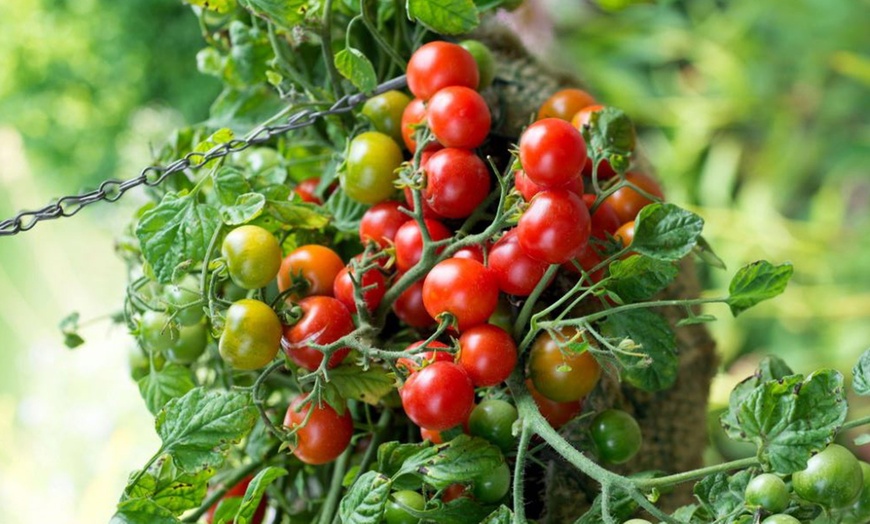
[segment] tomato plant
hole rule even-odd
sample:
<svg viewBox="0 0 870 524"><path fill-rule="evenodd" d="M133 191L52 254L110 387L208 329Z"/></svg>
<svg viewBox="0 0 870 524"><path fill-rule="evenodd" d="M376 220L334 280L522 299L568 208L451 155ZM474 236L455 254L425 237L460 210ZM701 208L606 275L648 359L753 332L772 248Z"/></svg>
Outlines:
<svg viewBox="0 0 870 524"><path fill-rule="evenodd" d="M529 357L529 367L531 378L537 390L549 399L559 402L577 401L583 398L596 386L601 375L601 368L596 359L588 349L588 342L576 338L578 334L575 330L566 330L557 334L543 333L534 342Z"/></svg>

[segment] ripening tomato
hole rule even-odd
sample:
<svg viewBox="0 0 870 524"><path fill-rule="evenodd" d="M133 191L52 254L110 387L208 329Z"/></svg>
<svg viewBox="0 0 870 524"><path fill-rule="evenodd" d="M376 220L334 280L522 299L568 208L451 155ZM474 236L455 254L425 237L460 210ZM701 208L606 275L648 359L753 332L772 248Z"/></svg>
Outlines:
<svg viewBox="0 0 870 524"><path fill-rule="evenodd" d="M582 131L582 128L590 123L592 114L603 110L605 106L598 104L593 104L591 105L587 105L576 112L571 119L571 122L577 129Z"/></svg>
<svg viewBox="0 0 870 524"><path fill-rule="evenodd" d="M291 446L292 453L304 463L315 465L324 464L335 460L349 446L353 433L353 420L349 411L345 408L343 415L339 415L332 407L325 403L319 406L312 403L300 408L305 396L299 396L292 401L285 415L284 426L295 430L296 443Z"/></svg>
<svg viewBox="0 0 870 524"><path fill-rule="evenodd" d="M265 303L251 299L242 299L232 304L226 313L224 329L219 341L219 354L234 369L249 370L259 369L273 360L277 353L281 343L281 323L275 311Z"/></svg>
<svg viewBox="0 0 870 524"><path fill-rule="evenodd" d="M411 218L401 210L401 202L389 200L374 205L364 213L359 226L359 233L361 242L365 243L370 240L375 242L383 249L392 243L400 226Z"/></svg>
<svg viewBox="0 0 870 524"><path fill-rule="evenodd" d="M552 95L543 103L538 112L537 119L556 118L567 121L570 121L575 114L582 109L588 106L596 104L595 99L587 92L579 89L571 88L559 90Z"/></svg>
<svg viewBox="0 0 870 524"><path fill-rule="evenodd" d="M591 231L591 219L587 208L579 196L565 190L548 190L537 194L531 201L519 221L516 230L520 246L529 257L552 264L561 264L579 255L587 244Z"/></svg>
<svg viewBox="0 0 870 524"><path fill-rule="evenodd" d="M530 257L521 248L514 228L505 233L490 249L487 261L488 265L495 274L500 290L507 294L519 296L529 296L545 274L549 266L547 263Z"/></svg>
<svg viewBox="0 0 870 524"><path fill-rule="evenodd" d="M441 89L452 86L462 86L472 89L477 89L479 82L479 73L476 61L471 53L459 45L442 41L435 41L423 45L413 53L407 65L406 71L408 87L414 96L426 101Z"/></svg>
<svg viewBox="0 0 870 524"><path fill-rule="evenodd" d="M449 362L435 362L408 377L400 391L403 408L411 420L417 425L431 430L442 431L464 423L467 419L474 405L474 387L466 372L459 365Z"/></svg>
<svg viewBox="0 0 870 524"><path fill-rule="evenodd" d="M624 248L630 246L633 241L635 232L635 220L630 221L625 223L618 229L614 235L614 238L618 239L621 243Z"/></svg>
<svg viewBox="0 0 870 524"><path fill-rule="evenodd" d="M401 225L396 234L394 241L395 246L396 266L400 272L405 272L417 264L422 257L423 251L423 239L420 227L416 220L410 220ZM444 240L451 236L450 230L439 221L425 218L424 223L432 241ZM443 246L436 251L443 251Z"/></svg>
<svg viewBox="0 0 870 524"><path fill-rule="evenodd" d="M368 310L372 312L377 309L386 292L386 279L377 267L371 267L362 273L360 280L360 286L362 290L362 297ZM346 266L337 275L334 282L334 296L352 313L357 312L354 290L355 286L352 277L357 272L350 266Z"/></svg>
<svg viewBox="0 0 870 524"><path fill-rule="evenodd" d="M303 202L305 202L320 205L324 203L317 195L316 191L320 183L320 179L316 177L313 177L299 182L293 190L294 193L298 195Z"/></svg>
<svg viewBox="0 0 870 524"><path fill-rule="evenodd" d="M584 166L587 161L587 148L581 133L568 122L555 118L547 118L533 123L522 133L519 143L519 156L522 167L528 177L536 184L550 188L555 187L562 187L570 183L573 178L580 177Z"/></svg>
<svg viewBox="0 0 870 524"><path fill-rule="evenodd" d="M427 184L422 196L426 204L438 215L448 218L465 218L472 214L488 196L490 188L490 175L486 165L482 159L469 150L448 147L434 153L428 161L425 168Z"/></svg>
<svg viewBox="0 0 870 524"><path fill-rule="evenodd" d="M489 134L491 122L491 115L485 100L477 91L466 87L458 86L442 88L430 98L427 108L427 121L431 131L440 144L446 147L472 149L481 145Z"/></svg>
<svg viewBox="0 0 870 524"><path fill-rule="evenodd" d="M391 90L371 97L365 102L361 111L372 123L376 131L386 134L398 143L402 143L401 121L404 111L411 100L406 94L396 90Z"/></svg>
<svg viewBox="0 0 870 524"><path fill-rule="evenodd" d="M545 332L538 336L532 346L529 358L529 372L536 389L543 395L552 400L559 402L568 402L580 400L592 391L599 381L601 374L601 367L591 352L581 346L582 340L574 342L574 338L578 333L575 328L565 328L555 336L549 332Z"/></svg>
<svg viewBox="0 0 870 524"><path fill-rule="evenodd" d="M499 289L495 275L487 268L475 260L450 258L437 263L424 278L423 293L423 303L430 316L437 319L446 312L452 315L460 332L479 324L485 323L497 306Z"/></svg>
<svg viewBox="0 0 870 524"><path fill-rule="evenodd" d="M340 175L341 187L350 198L365 204L375 204L389 198L395 191L394 182L397 177L396 171L404 160L401 149L395 141L387 135L376 131L369 131L356 136L352 139L348 148L346 160L346 168Z"/></svg>
<svg viewBox="0 0 870 524"><path fill-rule="evenodd" d="M543 417L554 429L558 429L563 426L579 414L582 408L582 401L558 402L551 400L540 393L536 390L531 379L527 379L525 384Z"/></svg>
<svg viewBox="0 0 870 524"><path fill-rule="evenodd" d="M289 298L296 298L316 295L333 296L333 284L338 274L345 266L339 255L330 248L316 244L302 245L287 255L281 263L278 275L278 290L283 292L291 288L294 284L302 279L307 283L307 288L292 292Z"/></svg>
<svg viewBox="0 0 870 524"><path fill-rule="evenodd" d="M397 317L406 324L412 327L419 328L425 328L433 326L438 323L427 312L423 302L423 280L421 279L409 286L396 300L393 304L392 308Z"/></svg>
<svg viewBox="0 0 870 524"><path fill-rule="evenodd" d="M655 201L648 198L629 186L626 186L619 189L609 196L605 201L609 203L619 217L621 223L625 223L635 219L640 210L647 205ZM625 180L641 189L660 200L664 198L661 188L657 182L650 176L639 172L630 172L625 174Z"/></svg>
<svg viewBox="0 0 870 524"><path fill-rule="evenodd" d="M524 200L528 202L537 194L547 188L537 184L530 179L523 170L517 170L515 173L514 185L517 190L522 196ZM554 189L564 189L576 194L581 197L585 197L584 192L584 183L582 177L574 177L564 186L560 186Z"/></svg>
<svg viewBox="0 0 870 524"><path fill-rule="evenodd" d="M281 248L278 241L272 233L262 227L251 225L244 225L234 229L228 233L222 244L221 252L227 263L227 269L234 283L245 289L257 289L265 286L274 279L281 264Z"/></svg>
<svg viewBox="0 0 870 524"><path fill-rule="evenodd" d="M303 312L302 318L293 326L284 326L281 344L288 357L298 365L310 371L316 370L324 359L324 353L310 345L328 345L353 331L354 325L350 311L336 298L322 296L313 296L302 299L298 304ZM330 358L328 364L329 369L336 366L350 353L350 348L345 347L335 351Z"/></svg>
<svg viewBox="0 0 870 524"><path fill-rule="evenodd" d="M517 362L517 348L512 336L504 330L491 324L480 324L465 330L459 338L460 352L458 362L468 374L476 387L494 386L506 380L513 370Z"/></svg>
<svg viewBox="0 0 870 524"><path fill-rule="evenodd" d="M434 444L442 444L444 441L441 432L420 427L421 439L425 441L427 440Z"/></svg>

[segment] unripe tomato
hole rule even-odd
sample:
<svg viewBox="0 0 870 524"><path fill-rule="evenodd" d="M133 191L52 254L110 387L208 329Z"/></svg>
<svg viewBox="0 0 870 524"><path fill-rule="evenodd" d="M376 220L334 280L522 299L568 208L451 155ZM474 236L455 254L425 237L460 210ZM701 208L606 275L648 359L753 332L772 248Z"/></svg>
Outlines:
<svg viewBox="0 0 870 524"><path fill-rule="evenodd" d="M519 221L516 229L519 243L524 252L530 257L551 264L561 264L579 255L587 244L591 231L591 219L587 207L577 195L568 191L556 189L540 192L532 199Z"/></svg>
<svg viewBox="0 0 870 524"><path fill-rule="evenodd" d="M414 96L423 100L427 100L441 89L451 86L462 86L472 89L477 89L479 82L479 73L475 59L469 51L456 44L440 41L435 41L423 45L412 54L406 69L408 87Z"/></svg>
<svg viewBox="0 0 870 524"><path fill-rule="evenodd" d="M487 399L475 406L470 415L468 424L470 434L483 438L500 448L505 454L517 448L517 439L513 435L512 430L514 422L518 419L518 411L513 405L503 400L495 399Z"/></svg>
<svg viewBox="0 0 870 524"><path fill-rule="evenodd" d="M191 274L187 274L181 281L176 284L169 284L164 290L164 295L167 302L174 308L175 313L173 319L182 325L188 326L198 324L204 317L203 304L189 305L201 302L202 298L199 279Z"/></svg>
<svg viewBox="0 0 870 524"><path fill-rule="evenodd" d="M626 412L615 409L608 409L598 414L592 422L590 428L592 439L601 458L607 462L615 464L621 464L633 458L638 452L642 444L642 436L640 428L635 419Z"/></svg>
<svg viewBox="0 0 870 524"><path fill-rule="evenodd" d="M257 289L265 286L274 279L281 264L281 248L275 236L264 228L252 225L243 225L232 230L225 238L222 245L222 255L227 261L227 269L234 283L245 289Z"/></svg>
<svg viewBox="0 0 870 524"><path fill-rule="evenodd" d="M479 81L478 90L483 90L491 85L495 75L495 59L490 49L484 44L477 40L469 40L459 41L459 45L471 53L477 65L479 74Z"/></svg>
<svg viewBox="0 0 870 524"><path fill-rule="evenodd" d="M242 299L232 304L226 313L224 330L219 340L219 351L222 358L234 369L248 370L259 369L272 361L277 354L281 341L281 323L275 311L263 302L251 299Z"/></svg>
<svg viewBox="0 0 870 524"><path fill-rule="evenodd" d="M316 370L324 359L324 353L311 345L328 345L353 331L354 325L351 313L340 301L332 297L312 296L301 300L298 304L303 312L302 318L292 326L285 326L281 343L288 357L301 367L310 371ZM351 350L347 347L336 350L331 356L328 363L329 368L338 366Z"/></svg>
<svg viewBox="0 0 870 524"><path fill-rule="evenodd" d="M458 362L468 374L475 386L479 387L494 386L506 380L513 370L517 362L517 347L511 335L499 327L490 324L482 323L467 329L463 332L459 339L460 352Z"/></svg>
<svg viewBox="0 0 870 524"><path fill-rule="evenodd" d="M499 289L495 275L487 268L475 260L450 258L437 263L425 277L423 287L423 303L429 315L436 319L446 312L453 316L460 332L472 327L486 322L497 306Z"/></svg>
<svg viewBox="0 0 870 524"><path fill-rule="evenodd" d="M479 501L485 503L494 503L503 499L507 494L510 489L511 483L511 473L506 463L502 463L493 470L475 479L472 490L472 495Z"/></svg>
<svg viewBox="0 0 870 524"><path fill-rule="evenodd" d="M401 144L403 140L401 126L402 115L405 109L412 99L405 94L396 90L391 90L372 97L365 102L361 111L372 123L376 131L390 136L396 143Z"/></svg>
<svg viewBox="0 0 870 524"><path fill-rule="evenodd" d="M556 118L567 121L570 121L575 114L582 109L588 106L596 104L595 99L588 93L580 89L569 88L558 91L552 95L543 103L538 112L537 119L540 120L547 118Z"/></svg>
<svg viewBox="0 0 870 524"><path fill-rule="evenodd" d="M862 522L866 522L870 521L870 464L860 460L863 477L863 489L857 501L850 507L844 522L851 522L855 524Z"/></svg>
<svg viewBox="0 0 870 524"><path fill-rule="evenodd" d="M789 491L785 483L779 476L769 473L763 473L753 478L747 485L745 492L745 504L751 509L760 507L769 512L774 513L778 513L785 510L788 506L789 502Z"/></svg>
<svg viewBox="0 0 870 524"><path fill-rule="evenodd" d="M427 105L427 120L430 130L441 145L454 148L472 149L481 145L489 134L491 123L491 115L486 102L481 95L472 89L460 86L454 86L441 89L432 96Z"/></svg>
<svg viewBox="0 0 870 524"><path fill-rule="evenodd" d="M631 187L626 186L617 190L605 200L614 210L622 223L634 220L641 209L647 205L654 202ZM663 199L664 195L658 183L648 175L637 172L630 172L625 174L625 180L638 187L659 199Z"/></svg>
<svg viewBox="0 0 870 524"><path fill-rule="evenodd" d="M340 175L341 187L350 198L365 204L374 204L386 200L396 191L393 184L397 177L396 170L404 160L401 150L395 141L387 135L376 131L363 132L351 140L346 157L346 168Z"/></svg>
<svg viewBox="0 0 870 524"><path fill-rule="evenodd" d="M420 519L413 516L404 509L405 507L420 511L424 509L425 505L425 499L422 494L414 491L403 490L394 492L391 494L387 503L384 514L384 520L385 524L418 524Z"/></svg>
<svg viewBox="0 0 870 524"><path fill-rule="evenodd" d="M864 486L863 473L860 463L848 449L837 444L831 444L824 450L810 458L805 469L792 475L792 486L794 491L798 496L807 501L817 503L832 509L842 508L850 505L858 499Z"/></svg>
<svg viewBox="0 0 870 524"><path fill-rule="evenodd" d="M179 334L178 326L170 320L170 316L164 312L148 310L142 314L139 324L139 339L142 346L147 352L154 353L161 353L171 348L178 338Z"/></svg>
<svg viewBox="0 0 870 524"><path fill-rule="evenodd" d="M448 362L435 362L408 377L400 391L403 408L411 420L420 427L438 431L449 429L465 422L474 406L474 387L466 372L458 365Z"/></svg>
<svg viewBox="0 0 870 524"><path fill-rule="evenodd" d="M278 275L278 290L283 292L291 288L296 280L302 278L308 283L307 290L291 293L289 298L293 299L316 295L333 296L333 285L337 276L345 266L344 262L336 252L325 246L314 244L301 246L287 255L281 263Z"/></svg>
<svg viewBox="0 0 870 524"><path fill-rule="evenodd" d="M601 367L590 351L583 349L579 352L572 350L569 340L577 334L576 328L568 328L562 330L556 339L549 331L539 335L533 343L529 358L529 371L536 389L544 396L557 402L577 401L591 392L597 384L601 375ZM562 350L560 343L567 346Z"/></svg>
<svg viewBox="0 0 870 524"><path fill-rule="evenodd" d="M801 524L800 520L799 520L793 516L786 514L775 514L765 518L762 522L762 524Z"/></svg>
<svg viewBox="0 0 870 524"><path fill-rule="evenodd" d="M345 409L343 415L339 415L332 407L325 403L319 406L313 404L309 404L297 411L305 397L299 396L292 401L285 415L284 426L293 429L298 428L295 434L296 438L295 444L291 446L292 453L303 462L314 465L324 464L335 460L348 446L353 435L353 420L349 411ZM310 410L311 414L305 424L305 420Z"/></svg>
<svg viewBox="0 0 870 524"><path fill-rule="evenodd" d="M522 167L526 174L534 183L548 188L563 187L576 177L580 177L587 160L587 150L585 142L579 131L566 121L555 118L547 118L533 123L522 133L519 143L519 156Z"/></svg>
<svg viewBox="0 0 870 524"><path fill-rule="evenodd" d="M170 361L182 364L189 364L197 360L204 351L208 342L208 329L206 323L201 321L200 323L187 326L180 326L178 332L178 337L166 351L166 358Z"/></svg>

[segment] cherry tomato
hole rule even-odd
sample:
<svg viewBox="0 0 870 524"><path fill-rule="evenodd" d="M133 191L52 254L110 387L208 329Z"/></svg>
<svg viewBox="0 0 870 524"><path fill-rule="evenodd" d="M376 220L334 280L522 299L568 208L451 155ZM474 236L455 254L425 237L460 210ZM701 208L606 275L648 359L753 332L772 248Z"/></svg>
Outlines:
<svg viewBox="0 0 870 524"><path fill-rule="evenodd" d="M791 515L785 514L775 514L765 518L762 522L762 524L801 524L801 521Z"/></svg>
<svg viewBox="0 0 870 524"><path fill-rule="evenodd" d="M613 236L619 228L622 223L617 214L608 201L604 200L599 204L594 213L591 213L591 224L590 237L598 239L602 241L607 241L608 235ZM585 194L581 197L590 211L596 200L595 195Z"/></svg>
<svg viewBox="0 0 870 524"><path fill-rule="evenodd" d="M830 509L843 508L852 504L858 499L863 488L863 472L859 462L852 453L846 448L837 444L831 444L824 450L810 458L805 469L792 475L792 486L795 493L804 500L820 504Z"/></svg>
<svg viewBox="0 0 870 524"><path fill-rule="evenodd" d="M244 497L248 486L253 479L253 475L248 475L226 492L217 503L210 507L206 514L205 519L208 524L212 524L214 520L214 516L217 509L221 502L231 498L240 498ZM263 521L267 507L265 494L256 509L251 519L251 524L259 524Z"/></svg>
<svg viewBox="0 0 870 524"><path fill-rule="evenodd" d="M222 245L222 255L227 261L227 269L234 283L245 289L257 289L265 286L274 279L281 264L281 248L275 236L265 229L258 226L244 225L233 229L225 238Z"/></svg>
<svg viewBox="0 0 870 524"><path fill-rule="evenodd" d="M484 254L486 249L482 246L477 244L463 247L458 250L453 254L452 258L461 258L474 260L483 264L485 258Z"/></svg>
<svg viewBox="0 0 870 524"><path fill-rule="evenodd" d="M499 327L489 324L480 324L465 330L459 338L460 352L458 362L468 374L476 387L494 386L506 380L513 370L517 361L517 347L511 335Z"/></svg>
<svg viewBox="0 0 870 524"><path fill-rule="evenodd" d="M442 436L440 432L424 428L420 428L420 432L422 440L426 441L427 440L434 444L442 444L444 441Z"/></svg>
<svg viewBox="0 0 870 524"><path fill-rule="evenodd" d="M471 89L477 89L479 82L479 73L476 62L471 53L459 45L441 41L435 41L423 45L413 53L407 65L406 71L408 87L414 96L423 100L427 100L441 89L451 86L464 86Z"/></svg>
<svg viewBox="0 0 870 524"><path fill-rule="evenodd" d="M571 122L577 129L582 131L583 126L589 125L592 114L603 110L605 106L598 104L591 104L593 105L588 105L578 110L571 118Z"/></svg>
<svg viewBox="0 0 870 524"><path fill-rule="evenodd" d="M403 141L408 150L413 154L416 150L416 127L422 123L426 123L427 119L427 109L424 101L417 97L408 104L403 113L401 124L401 129ZM437 141L433 141L426 145L425 151L434 151L442 147Z"/></svg>
<svg viewBox="0 0 870 524"><path fill-rule="evenodd" d="M404 490L391 493L384 512L384 520L385 524L418 524L420 519L409 514L405 509L405 507L420 511L425 508L425 499L422 494L414 491Z"/></svg>
<svg viewBox="0 0 870 524"><path fill-rule="evenodd" d="M546 189L545 187L537 184L530 179L522 169L515 172L514 185L518 192L522 195L524 200L528 202L538 193ZM556 189L564 189L584 198L584 185L582 177L577 177L571 179L566 185L557 187Z"/></svg>
<svg viewBox="0 0 870 524"><path fill-rule="evenodd" d="M389 136L397 143L403 143L401 124L402 116L405 109L412 99L405 94L396 90L391 90L372 97L365 102L361 111L372 123L376 131Z"/></svg>
<svg viewBox="0 0 870 524"><path fill-rule="evenodd" d="M477 65L479 76L479 81L478 90L483 90L491 85L495 75L495 59L490 49L484 44L477 40L466 40L459 42L459 45L471 53Z"/></svg>
<svg viewBox="0 0 870 524"><path fill-rule="evenodd" d="M550 332L544 332L536 338L530 351L529 364L530 375L536 389L543 395L552 400L559 402L577 401L592 391L599 381L601 374L601 367L590 351L583 349L576 353L570 341L578 332L573 328L566 328L555 338ZM560 347L560 343L566 346L564 350ZM572 343L576 347L579 343Z"/></svg>
<svg viewBox="0 0 870 524"><path fill-rule="evenodd" d="M292 453L304 463L315 465L324 464L335 460L348 446L353 435L353 421L350 413L346 408L343 415L339 415L332 407L325 403L319 406L313 404L309 404L297 411L304 400L304 396L298 396L290 403L284 419L284 426L293 429L298 428L295 434L296 438L295 444L291 447ZM305 425L301 426L305 421L308 411L312 411Z"/></svg>
<svg viewBox="0 0 870 524"><path fill-rule="evenodd" d="M619 189L609 196L605 201L609 203L619 217L621 224L635 219L639 211L645 206L654 202L631 187L626 186ZM637 172L630 172L625 175L625 180L640 188L659 199L663 199L664 195L658 183L648 175Z"/></svg>
<svg viewBox="0 0 870 524"><path fill-rule="evenodd" d="M772 513L778 513L785 510L788 506L789 502L789 491L785 483L779 476L769 473L763 473L753 478L748 484L745 490L745 503L750 509L761 508Z"/></svg>
<svg viewBox="0 0 870 524"><path fill-rule="evenodd" d="M446 147L472 149L481 145L489 134L491 123L491 115L486 102L481 95L472 89L460 86L453 86L444 88L435 93L428 102L427 111L427 121L431 131L440 144Z"/></svg>
<svg viewBox="0 0 870 524"><path fill-rule="evenodd" d="M633 241L635 232L635 222L636 221L632 220L621 225L614 235L614 238L618 239L621 243L624 248L630 246Z"/></svg>
<svg viewBox="0 0 870 524"><path fill-rule="evenodd" d="M516 234L516 229L511 229L496 242L490 250L487 262L496 277L500 290L508 294L519 296L529 296L545 274L549 266L546 262L540 261L525 254L519 244Z"/></svg>
<svg viewBox="0 0 870 524"><path fill-rule="evenodd" d="M466 372L458 365L448 362L435 362L408 377L400 391L404 410L412 421L420 427L438 431L445 430L464 423L467 419L474 405L474 387Z"/></svg>
<svg viewBox="0 0 870 524"><path fill-rule="evenodd" d="M312 177L299 182L293 190L293 192L299 196L302 201L322 206L323 202L317 195L317 189L320 183L320 179L316 177Z"/></svg>
<svg viewBox="0 0 870 524"><path fill-rule="evenodd" d="M436 264L425 277L423 288L423 304L430 316L437 319L444 313L449 313L454 317L459 331L462 332L476 325L485 323L497 306L499 289L496 278L490 270L475 260L450 258Z"/></svg>
<svg viewBox="0 0 870 524"><path fill-rule="evenodd" d="M472 494L478 501L486 503L494 503L503 499L507 494L511 486L511 473L506 463L502 463L493 470L475 479L472 490Z"/></svg>
<svg viewBox="0 0 870 524"><path fill-rule="evenodd" d="M607 462L614 464L622 464L634 457L640 449L642 444L642 436L640 428L635 419L626 412L615 409L608 409L598 414L593 420L590 426L590 430L592 438L600 457Z"/></svg>
<svg viewBox="0 0 870 524"><path fill-rule="evenodd" d="M467 497L470 495L468 487L462 484L453 484L444 489L441 495L441 499L445 504L462 497Z"/></svg>
<svg viewBox="0 0 870 524"><path fill-rule="evenodd" d="M411 218L401 210L401 204L397 201L390 200L379 203L366 210L361 220L359 230L360 240L364 243L370 240L374 241L382 248L389 246L393 241L400 226Z"/></svg>
<svg viewBox="0 0 870 524"><path fill-rule="evenodd" d="M178 337L166 351L166 357L169 361L184 364L189 364L197 360L204 351L208 342L208 330L204 321L197 324L185 326L180 326L178 332Z"/></svg>
<svg viewBox="0 0 870 524"><path fill-rule="evenodd" d="M426 204L440 216L448 218L464 218L472 214L488 196L490 188L490 175L485 163L482 159L469 150L448 147L435 152L428 161L425 168L427 184L422 196Z"/></svg>
<svg viewBox="0 0 870 524"><path fill-rule="evenodd" d="M602 258L596 251L590 242L577 257L563 264L563 268L575 274L580 274L580 270L575 266L575 263L579 265L582 270L586 272L591 280L590 284L600 282L605 276L608 267L602 267L591 273L590 272L602 262Z"/></svg>
<svg viewBox="0 0 870 524"><path fill-rule="evenodd" d="M553 117L535 122L522 133L519 141L520 161L527 176L536 184L550 188L565 186L574 178L580 177L587 158L586 144L580 132L568 122Z"/></svg>
<svg viewBox="0 0 870 524"><path fill-rule="evenodd" d="M378 308L382 299L386 292L386 280L383 274L376 268L372 267L363 273L360 282L362 288L368 288L363 291L362 296L368 310L372 312ZM346 266L337 275L334 282L334 295L349 311L353 313L357 312L354 290L354 284L352 278L351 266ZM357 274L354 270L352 274Z"/></svg>
<svg viewBox="0 0 870 524"><path fill-rule="evenodd" d="M143 349L150 353L161 353L171 348L179 336L179 332L177 324L171 321L170 316L163 312L148 310L143 313L139 325L139 339Z"/></svg>
<svg viewBox="0 0 870 524"><path fill-rule="evenodd" d="M323 352L310 346L314 344L319 345L327 345L354 331L354 326L351 314L347 308L338 300L332 297L312 296L301 300L298 304L303 312L302 318L292 326L285 326L283 330L283 338L281 343L288 357L298 365L310 371L316 370L323 360L324 356ZM328 363L329 368L337 366L350 353L350 348L340 348L332 354Z"/></svg>
<svg viewBox="0 0 870 524"><path fill-rule="evenodd" d="M654 524L649 521L645 519L634 518L624 522L623 524Z"/></svg>
<svg viewBox="0 0 870 524"><path fill-rule="evenodd" d="M575 114L582 109L588 106L596 104L595 100L590 94L585 91L578 89L569 88L558 91L549 97L541 106L538 113L537 119L556 118L567 121L570 121Z"/></svg>
<svg viewBox="0 0 870 524"><path fill-rule="evenodd" d="M468 424L471 435L483 438L500 448L505 453L515 450L517 446L517 439L513 435L512 430L514 422L518 419L518 410L511 404L501 399L487 399L475 406L470 415Z"/></svg>
<svg viewBox="0 0 870 524"><path fill-rule="evenodd" d="M551 264L561 264L579 255L587 244L591 231L591 218L587 208L581 199L573 193L563 190L548 190L537 194L531 201L519 221L516 229L518 241L522 249L529 257Z"/></svg>
<svg viewBox="0 0 870 524"><path fill-rule="evenodd" d="M535 389L534 384L531 379L527 379L525 384L543 417L554 429L559 429L579 414L582 408L582 403L577 401L569 402L556 402L544 396Z"/></svg>
<svg viewBox="0 0 870 524"><path fill-rule="evenodd" d="M281 263L278 275L278 289L283 292L291 288L296 280L301 278L308 282L307 289L291 293L290 298L296 298L316 295L333 296L333 284L337 276L345 266L339 255L330 248L316 244L302 245L287 255Z"/></svg>
<svg viewBox="0 0 870 524"><path fill-rule="evenodd" d="M858 500L849 508L848 517L853 520L844 520L844 522L852 522L855 524L870 521L870 464L860 460L863 477L863 488Z"/></svg>
<svg viewBox="0 0 870 524"><path fill-rule="evenodd" d="M167 303L173 308L170 310L174 312L173 319L182 325L188 326L198 324L204 317L204 313L199 279L191 274L187 274L179 283L166 286L164 290L164 295Z"/></svg>
<svg viewBox="0 0 870 524"><path fill-rule="evenodd" d="M281 323L275 311L265 303L251 299L242 299L232 304L226 312L225 325L219 341L219 351L222 358L234 369L251 370L262 368L275 358L281 343Z"/></svg>
<svg viewBox="0 0 870 524"><path fill-rule="evenodd" d="M404 291L396 300L392 306L392 309L399 319L409 326L417 328L425 328L433 326L438 323L429 314L426 310L423 301L423 280L418 280Z"/></svg>
<svg viewBox="0 0 870 524"><path fill-rule="evenodd" d="M376 131L363 132L351 141L347 153L346 168L340 175L341 187L350 198L365 204L374 204L386 200L396 191L393 184L397 177L396 171L404 159L400 148L394 140L387 135Z"/></svg>
<svg viewBox="0 0 870 524"><path fill-rule="evenodd" d="M418 263L422 256L423 248L423 240L420 227L416 220L410 220L401 225L394 238L396 261L396 267L401 273L410 269ZM432 219L425 219L424 223L432 241L444 240L451 236L450 230L439 221ZM439 247L436 252L441 252L444 247Z"/></svg>

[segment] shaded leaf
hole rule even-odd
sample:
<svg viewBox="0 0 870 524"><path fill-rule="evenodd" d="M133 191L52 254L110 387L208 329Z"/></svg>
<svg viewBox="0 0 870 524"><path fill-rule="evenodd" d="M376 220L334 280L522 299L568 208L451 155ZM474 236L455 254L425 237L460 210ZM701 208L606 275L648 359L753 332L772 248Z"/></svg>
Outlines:
<svg viewBox="0 0 870 524"><path fill-rule="evenodd" d="M610 266L610 277L607 281L607 288L618 295L625 302L635 302L649 298L662 290L671 283L678 273L678 268L671 262L653 259L645 256L633 255L626 259L614 261Z"/></svg>
<svg viewBox="0 0 870 524"><path fill-rule="evenodd" d="M621 378L633 386L646 391L659 391L671 387L676 379L679 364L676 348L675 336L666 320L659 315L647 309L622 311L610 315L605 324L609 333L623 339L620 350L613 352L620 366Z"/></svg>
<svg viewBox="0 0 870 524"><path fill-rule="evenodd" d="M745 489L752 477L750 470L743 470L730 477L726 472L708 476L697 483L694 488L695 496L714 519L724 519L739 509L744 508ZM731 520L724 520L721 522L734 522Z"/></svg>
<svg viewBox="0 0 870 524"><path fill-rule="evenodd" d="M276 479L289 474L286 469L278 467L267 467L259 472L250 482L242 499L234 520L239 524L249 524L261 501L267 487Z"/></svg>
<svg viewBox="0 0 870 524"><path fill-rule="evenodd" d="M138 381L138 387L147 407L152 414L159 412L167 402L175 398L181 397L196 386L195 377L188 367L168 362L161 370L154 370Z"/></svg>
<svg viewBox="0 0 870 524"><path fill-rule="evenodd" d="M340 502L339 513L342 524L376 524L381 522L392 484L390 478L376 471L369 471L359 478Z"/></svg>
<svg viewBox="0 0 870 524"><path fill-rule="evenodd" d="M271 21L283 29L291 30L297 25L304 21L305 16L311 7L311 2L304 0L239 0L244 7L265 19Z"/></svg>
<svg viewBox="0 0 870 524"><path fill-rule="evenodd" d="M330 385L336 388L343 399L356 399L374 405L378 403L380 399L392 391L396 384L395 380L386 369L376 366L363 369L354 364L345 364L329 370Z"/></svg>
<svg viewBox="0 0 870 524"><path fill-rule="evenodd" d="M349 80L360 91L366 93L373 91L377 85L377 77L374 67L367 57L360 50L349 47L336 52L334 59L335 65L340 74Z"/></svg>

